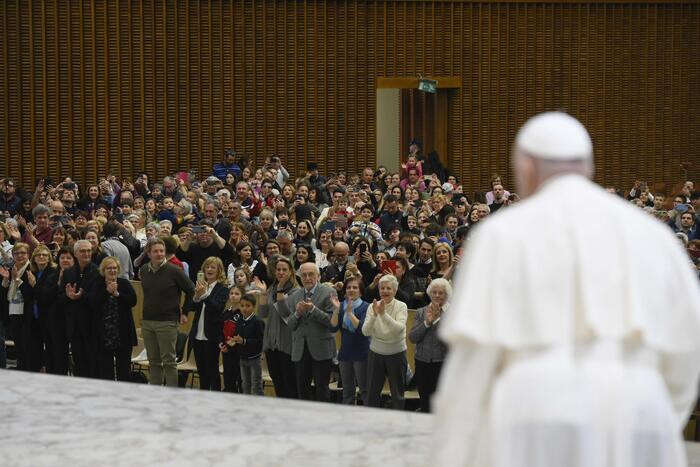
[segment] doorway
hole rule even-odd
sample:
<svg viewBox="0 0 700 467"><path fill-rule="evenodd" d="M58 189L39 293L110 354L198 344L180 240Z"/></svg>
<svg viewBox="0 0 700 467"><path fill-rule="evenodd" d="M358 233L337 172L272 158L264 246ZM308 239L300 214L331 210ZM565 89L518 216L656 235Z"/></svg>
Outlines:
<svg viewBox="0 0 700 467"><path fill-rule="evenodd" d="M397 171L408 153L408 148L413 140L420 142L423 154L427 155L433 151L437 153L440 161L445 167L449 167L448 126L448 112L449 100L453 89L461 87L461 77L440 77L428 78L437 81L436 93L418 91L419 78L395 78L379 77L377 81L377 164L386 166L389 171Z"/></svg>

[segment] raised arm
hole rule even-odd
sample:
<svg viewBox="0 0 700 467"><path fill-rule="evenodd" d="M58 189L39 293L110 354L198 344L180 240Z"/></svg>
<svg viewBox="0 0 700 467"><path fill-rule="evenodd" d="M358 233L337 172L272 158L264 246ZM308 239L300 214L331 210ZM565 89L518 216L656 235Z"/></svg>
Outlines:
<svg viewBox="0 0 700 467"><path fill-rule="evenodd" d="M362 327L362 333L366 336L371 336L374 331L375 323L377 316L373 309L374 304L370 304L368 308L364 323Z"/></svg>

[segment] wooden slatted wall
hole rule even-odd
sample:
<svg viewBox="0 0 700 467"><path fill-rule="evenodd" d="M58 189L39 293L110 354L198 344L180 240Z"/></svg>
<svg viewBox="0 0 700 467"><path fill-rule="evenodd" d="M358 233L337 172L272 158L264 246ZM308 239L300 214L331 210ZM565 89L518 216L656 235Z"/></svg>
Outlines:
<svg viewBox="0 0 700 467"><path fill-rule="evenodd" d="M382 1L166 0L3 0L0 4L1 49L0 108L2 115L0 173L9 174L28 184L44 174L71 176L89 182L111 170L127 177L141 168L158 177L176 169L197 168L206 173L228 145L260 161L272 154L283 156L292 172L300 173L308 160L319 160L324 170L353 170L375 163L375 76L461 75L463 88L451 92L449 107L449 142L451 166L472 189L485 186L493 171L510 175L506 156L517 127L532 113L554 108L566 108L588 125L594 137L600 183L627 184L636 176L656 181L673 181L680 177L679 163L695 161L694 178L700 159L700 5L697 1L592 3L503 1L463 2Z"/></svg>

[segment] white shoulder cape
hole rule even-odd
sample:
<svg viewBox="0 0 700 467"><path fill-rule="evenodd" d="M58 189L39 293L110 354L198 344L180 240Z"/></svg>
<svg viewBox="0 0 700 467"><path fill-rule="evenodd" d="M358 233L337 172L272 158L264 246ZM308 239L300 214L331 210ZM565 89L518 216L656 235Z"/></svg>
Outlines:
<svg viewBox="0 0 700 467"><path fill-rule="evenodd" d="M451 302L452 310L442 329L442 338L451 343L467 337L485 344L494 344L512 349L571 342L571 318L576 340L594 337L623 338L637 336L653 348L669 353L683 353L700 348L700 287L686 254L668 227L641 210L605 191L585 178L575 175L564 175L549 181L533 196L517 205L500 211L479 225L471 237L458 269Z"/></svg>

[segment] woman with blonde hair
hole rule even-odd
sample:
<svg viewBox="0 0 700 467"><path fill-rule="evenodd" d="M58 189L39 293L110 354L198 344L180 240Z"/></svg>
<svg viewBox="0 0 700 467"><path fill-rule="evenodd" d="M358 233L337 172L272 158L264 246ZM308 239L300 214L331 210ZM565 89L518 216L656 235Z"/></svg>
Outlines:
<svg viewBox="0 0 700 467"><path fill-rule="evenodd" d="M46 245L40 244L33 250L30 262L30 269L32 274L27 276L32 292L31 297L32 303L32 313L25 317L25 324L27 328L27 348L28 370L33 371L38 371L43 367L52 374L55 366L51 354L52 347L51 342L51 319L58 293L58 272L51 252Z"/></svg>
<svg viewBox="0 0 700 467"><path fill-rule="evenodd" d="M132 309L136 304L137 300L135 290L128 279L118 277L121 271L120 261L116 256L106 256L99 265L99 276L95 281L93 285L87 293L87 298L93 312L92 327L96 357L96 363L95 376L100 379L115 380L115 361L116 363L116 380L121 381L129 381L132 348L137 344L137 339L135 325L133 320Z"/></svg>
<svg viewBox="0 0 700 467"><path fill-rule="evenodd" d="M189 338L191 346L194 350L195 359L200 379L200 389L220 391L221 387L219 372L219 360L220 344L224 342L222 316L229 294L226 274L221 259L211 256L203 262L201 269L203 276L201 280L197 280L193 299L195 313Z"/></svg>
<svg viewBox="0 0 700 467"><path fill-rule="evenodd" d="M451 279L454 263L454 255L452 249L449 244L442 242L438 242L433 251L432 263L433 267L430 276L433 279L440 278L444 278L451 281Z"/></svg>
<svg viewBox="0 0 700 467"><path fill-rule="evenodd" d="M294 185L288 183L284 185L281 191L281 196L284 201L286 206L289 207L294 204L294 197L296 193L296 189L295 189Z"/></svg>

